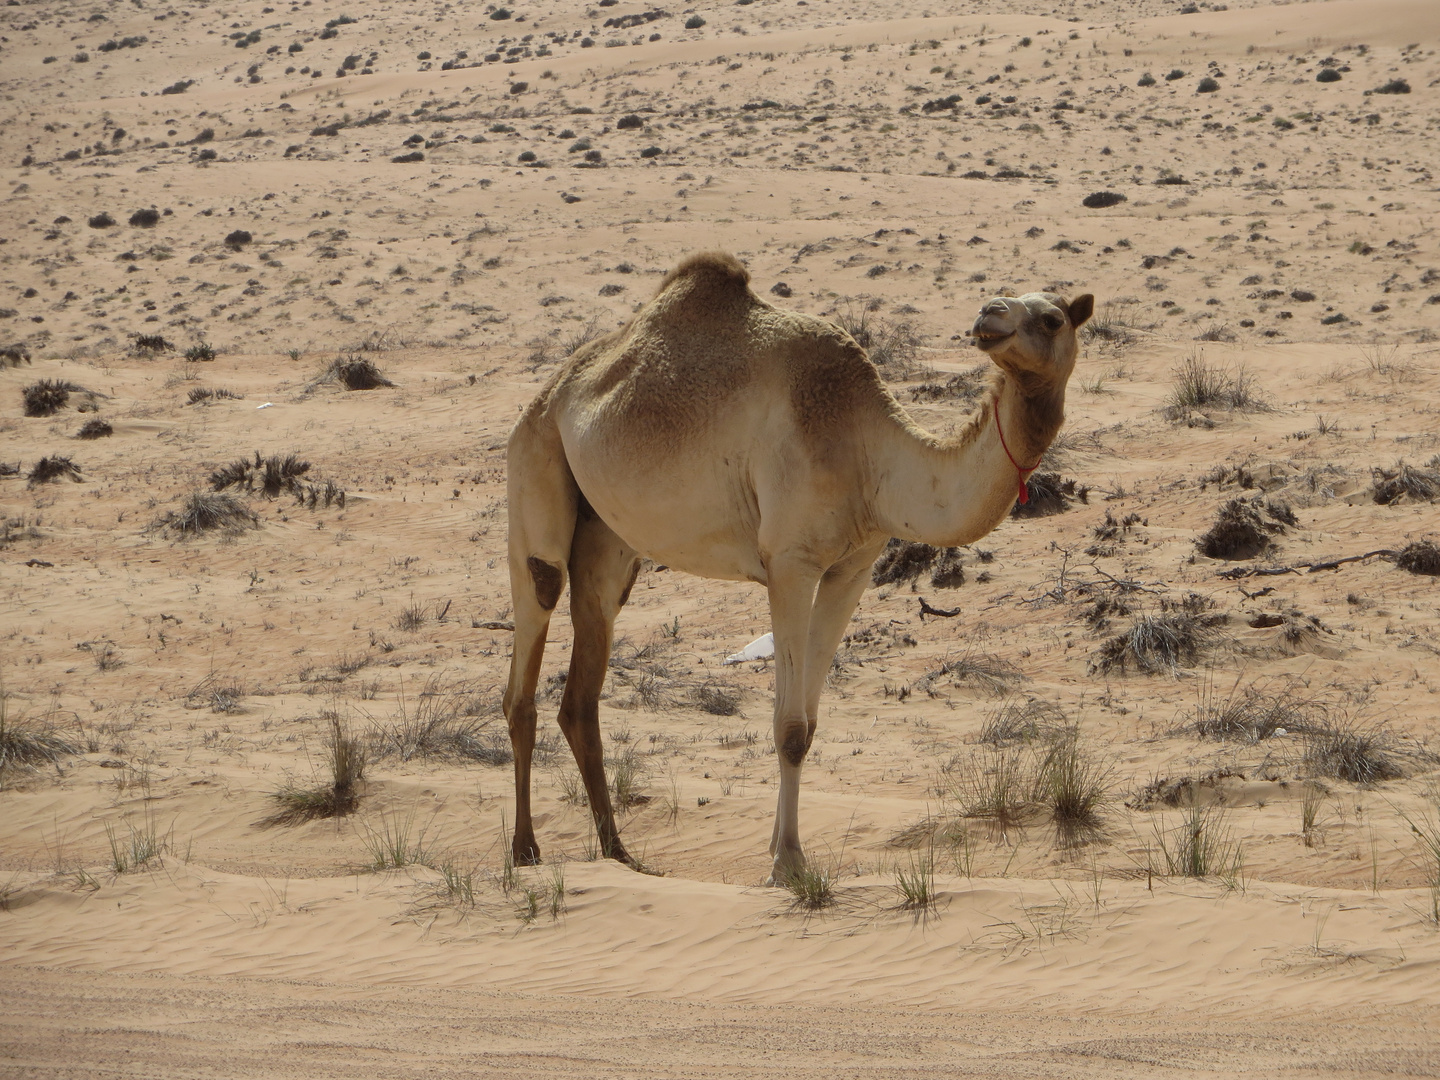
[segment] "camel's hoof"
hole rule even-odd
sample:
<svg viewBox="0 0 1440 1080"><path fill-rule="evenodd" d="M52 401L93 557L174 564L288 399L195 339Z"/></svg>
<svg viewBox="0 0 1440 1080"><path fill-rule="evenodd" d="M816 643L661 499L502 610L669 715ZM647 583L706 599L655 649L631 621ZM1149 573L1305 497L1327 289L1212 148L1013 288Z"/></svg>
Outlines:
<svg viewBox="0 0 1440 1080"><path fill-rule="evenodd" d="M541 864L541 856L536 843L523 844L518 841L512 845L512 859L515 866L532 866Z"/></svg>

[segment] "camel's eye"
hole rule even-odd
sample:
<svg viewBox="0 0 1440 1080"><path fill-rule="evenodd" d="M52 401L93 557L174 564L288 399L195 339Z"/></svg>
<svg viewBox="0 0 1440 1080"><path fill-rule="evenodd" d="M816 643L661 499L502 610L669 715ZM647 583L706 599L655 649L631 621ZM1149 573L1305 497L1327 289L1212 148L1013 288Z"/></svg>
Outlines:
<svg viewBox="0 0 1440 1080"><path fill-rule="evenodd" d="M1055 312L1048 312L1042 316L1041 321L1047 332L1053 334L1058 333L1064 325L1064 317Z"/></svg>

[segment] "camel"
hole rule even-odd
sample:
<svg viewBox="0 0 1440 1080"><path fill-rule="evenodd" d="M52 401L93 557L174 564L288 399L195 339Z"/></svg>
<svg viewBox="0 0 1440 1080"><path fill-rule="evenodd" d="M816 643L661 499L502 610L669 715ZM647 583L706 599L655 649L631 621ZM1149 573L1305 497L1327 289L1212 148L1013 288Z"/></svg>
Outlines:
<svg viewBox="0 0 1440 1080"><path fill-rule="evenodd" d="M781 783L771 843L772 883L783 883L806 864L797 822L800 774L815 731L823 682L878 555L891 536L941 546L972 544L1004 520L1062 423L1065 388L1077 355L1077 331L1094 310L1091 294L1068 301L1048 292L990 299L972 328L975 342L999 367L984 401L955 435L941 438L918 428L888 389L863 349L842 329L822 319L774 307L750 291L748 271L732 255L711 252L691 256L674 269L627 325L577 350L522 413L508 444L509 556L515 642L503 705L514 752L516 802L512 854L518 866L540 859L531 816L530 768L536 730L535 692L551 616L568 582L574 641L557 719L579 767L603 855L637 866L619 835L604 772L598 703L610 656L614 622L645 558L703 577L757 582L767 589L775 648L774 737Z"/></svg>

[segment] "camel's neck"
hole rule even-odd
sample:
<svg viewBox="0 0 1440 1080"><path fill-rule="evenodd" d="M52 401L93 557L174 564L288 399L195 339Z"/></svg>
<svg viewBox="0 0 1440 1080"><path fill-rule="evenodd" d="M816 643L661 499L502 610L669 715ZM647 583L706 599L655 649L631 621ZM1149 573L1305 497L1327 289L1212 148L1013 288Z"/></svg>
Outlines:
<svg viewBox="0 0 1440 1080"><path fill-rule="evenodd" d="M968 544L985 535L1004 519L1017 497L1020 474L1012 460L1030 472L1052 441L1063 421L1064 387L1023 387L1007 372L995 401L984 404L976 425L955 438L936 438L910 425L897 423L882 449L877 447L876 463L879 480L876 504L877 525L894 536L941 546Z"/></svg>

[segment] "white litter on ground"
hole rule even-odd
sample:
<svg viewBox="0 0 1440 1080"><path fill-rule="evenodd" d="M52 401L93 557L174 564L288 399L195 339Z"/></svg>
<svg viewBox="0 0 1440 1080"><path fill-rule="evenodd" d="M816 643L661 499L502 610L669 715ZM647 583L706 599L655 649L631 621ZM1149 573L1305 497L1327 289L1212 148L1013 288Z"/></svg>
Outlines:
<svg viewBox="0 0 1440 1080"><path fill-rule="evenodd" d="M723 664L728 665L754 660L767 659L773 657L775 649L774 644L773 631L754 640L748 644L740 651L725 658Z"/></svg>

